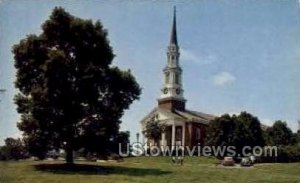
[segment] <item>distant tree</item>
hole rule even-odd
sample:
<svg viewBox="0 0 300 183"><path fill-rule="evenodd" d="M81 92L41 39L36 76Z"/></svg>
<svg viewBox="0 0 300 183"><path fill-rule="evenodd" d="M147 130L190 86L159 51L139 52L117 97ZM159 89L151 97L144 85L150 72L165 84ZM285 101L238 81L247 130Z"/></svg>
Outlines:
<svg viewBox="0 0 300 183"><path fill-rule="evenodd" d="M300 145L300 121L298 121L299 126L299 130L298 128L296 135L296 140L299 145Z"/></svg>
<svg viewBox="0 0 300 183"><path fill-rule="evenodd" d="M271 136L270 135L270 130L272 129L269 128L264 131L263 132L263 136L265 141L265 145L271 146L272 144L273 146L273 141Z"/></svg>
<svg viewBox="0 0 300 183"><path fill-rule="evenodd" d="M31 152L42 158L47 150L65 148L67 163L73 163L73 151L80 148L84 148L89 151L101 154L109 152L111 145L118 139L120 119L124 112L134 100L139 98L141 89L130 71L123 71L116 67L111 65L114 55L107 38L107 32L98 20L95 24L90 20L84 20L73 16L61 8L55 8L50 17L42 26L42 33L38 35L29 35L18 44L13 47L14 58L17 75L15 84L20 93L16 95L15 102L21 115L21 120L18 124L18 128L24 132L24 139Z"/></svg>
<svg viewBox="0 0 300 183"><path fill-rule="evenodd" d="M300 143L300 130L298 130L296 134L296 140L299 145Z"/></svg>
<svg viewBox="0 0 300 183"><path fill-rule="evenodd" d="M216 118L210 122L208 127L207 134L207 145L218 146L227 146L234 145L234 140L235 140L234 136L235 126L236 125L234 121L229 114L225 114L220 117Z"/></svg>
<svg viewBox="0 0 300 183"><path fill-rule="evenodd" d="M264 136L263 138L263 133L259 119L251 114L246 112L241 112L237 118L237 123L242 123L244 127L243 134L244 134L243 137L244 145L251 146L249 147L259 146L263 146L265 143Z"/></svg>
<svg viewBox="0 0 300 183"><path fill-rule="evenodd" d="M0 146L0 162L2 160L6 160L6 159L3 153L3 148L2 150L3 146Z"/></svg>
<svg viewBox="0 0 300 183"><path fill-rule="evenodd" d="M152 139L157 146L159 143L160 138L161 140L161 135L165 128L165 126L164 124L159 122L160 121L150 120L146 122L145 126L145 130L143 132L148 139Z"/></svg>
<svg viewBox="0 0 300 183"><path fill-rule="evenodd" d="M295 137L291 129L287 126L286 122L284 122L279 120L275 122L272 127L267 130L267 132L271 140L271 143L274 145L290 145L295 143L296 141Z"/></svg>
<svg viewBox="0 0 300 183"><path fill-rule="evenodd" d="M238 116L233 116L232 118L236 125L235 124L235 129L233 133L234 135L234 142L236 149L237 153L241 154L244 147L247 146L251 147L258 146L262 146L265 144L265 140L263 134L260 121L259 122L258 118L249 113L245 112L241 112Z"/></svg>
<svg viewBox="0 0 300 183"><path fill-rule="evenodd" d="M241 117L240 119L240 116L233 115L232 118L235 124L233 133L232 131L231 133L233 134L233 143L236 148L236 152L240 154L242 153L242 150L244 146L249 145L249 138L251 135L245 124L245 123Z"/></svg>
<svg viewBox="0 0 300 183"><path fill-rule="evenodd" d="M257 146L261 146L265 144L260 122L258 118L246 112L241 112L238 116L236 115L231 116L227 114L225 114L220 117L216 118L212 121L209 124L207 132L207 145L218 146L235 146L236 152L240 154L242 151L243 147L248 146L252 147Z"/></svg>
<svg viewBox="0 0 300 183"><path fill-rule="evenodd" d="M12 160L10 159L16 160L23 159L29 156L24 145L21 139L17 138L19 139L10 138L6 138L5 141L5 145L0 148L0 159L3 160Z"/></svg>

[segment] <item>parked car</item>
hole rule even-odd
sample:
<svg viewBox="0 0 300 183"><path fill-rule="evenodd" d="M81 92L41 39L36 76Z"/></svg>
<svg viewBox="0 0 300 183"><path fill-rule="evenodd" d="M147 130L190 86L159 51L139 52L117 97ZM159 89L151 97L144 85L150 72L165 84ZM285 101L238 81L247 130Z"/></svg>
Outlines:
<svg viewBox="0 0 300 183"><path fill-rule="evenodd" d="M223 166L234 166L235 164L235 162L232 157L224 157L224 158L221 163Z"/></svg>
<svg viewBox="0 0 300 183"><path fill-rule="evenodd" d="M247 158L242 158L240 165L243 166L252 166L253 164L250 158L246 157Z"/></svg>

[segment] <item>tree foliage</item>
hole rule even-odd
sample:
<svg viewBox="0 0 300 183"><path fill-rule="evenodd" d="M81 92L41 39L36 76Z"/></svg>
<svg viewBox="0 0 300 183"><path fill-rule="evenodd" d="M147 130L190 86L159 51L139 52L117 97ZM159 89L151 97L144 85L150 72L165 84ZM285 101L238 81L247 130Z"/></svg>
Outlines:
<svg viewBox="0 0 300 183"><path fill-rule="evenodd" d="M298 130L296 134L296 140L299 145L300 143L300 130Z"/></svg>
<svg viewBox="0 0 300 183"><path fill-rule="evenodd" d="M20 91L15 98L15 102L21 115L21 120L18 124L18 128L24 132L24 139L30 148L31 152L41 157L47 150L52 149L65 148L67 155L67 162L73 163L73 150L83 147L90 151L102 154L110 151L110 146L118 137L120 119L124 112L134 100L138 99L141 91L139 86L130 71L123 71L116 67L111 65L114 55L107 38L107 32L99 21L84 20L73 16L61 8L55 8L50 17L42 26L42 33L38 35L29 35L18 44L13 47L14 58L17 71L17 78L15 84Z"/></svg>
<svg viewBox="0 0 300 183"><path fill-rule="evenodd" d="M0 148L0 160L16 160L23 159L29 156L28 155L28 154L24 145L24 144L21 139L17 138L19 139L10 138L7 138L3 141L5 141L5 145L1 147Z"/></svg>
<svg viewBox="0 0 300 183"><path fill-rule="evenodd" d="M146 122L145 126L145 130L143 132L148 139L150 139L154 140L154 141L157 145L160 139L161 139L161 135L165 128L165 125L164 124L159 122L160 121L150 120Z"/></svg>
<svg viewBox="0 0 300 183"><path fill-rule="evenodd" d="M232 116L225 114L217 118L210 122L207 133L207 145L216 146L236 146L236 153L241 153L244 146L254 147L255 146L261 146L265 144L264 140L260 122L258 118L246 112L241 112L238 116L234 115Z"/></svg>
<svg viewBox="0 0 300 183"><path fill-rule="evenodd" d="M209 125L207 132L207 144L209 145L228 146L233 145L234 141L234 137L235 123L232 119L230 115L226 114L223 115L213 120Z"/></svg>
<svg viewBox="0 0 300 183"><path fill-rule="evenodd" d="M237 116L237 122L243 124L244 128L243 132L243 141L245 141L245 144L251 147L258 146L262 146L266 143L265 142L263 135L261 124L258 118L254 116L249 113L245 112L241 112L239 116ZM240 135L242 135L241 133Z"/></svg>
<svg viewBox="0 0 300 183"><path fill-rule="evenodd" d="M293 133L291 129L287 126L286 122L285 122L278 120L277 122L276 120L272 127L267 130L267 134L269 137L270 141L270 145L290 145L295 144L296 140L296 136Z"/></svg>
<svg viewBox="0 0 300 183"><path fill-rule="evenodd" d="M300 121L299 122L298 120L299 128L296 133L296 140L299 146L300 144Z"/></svg>

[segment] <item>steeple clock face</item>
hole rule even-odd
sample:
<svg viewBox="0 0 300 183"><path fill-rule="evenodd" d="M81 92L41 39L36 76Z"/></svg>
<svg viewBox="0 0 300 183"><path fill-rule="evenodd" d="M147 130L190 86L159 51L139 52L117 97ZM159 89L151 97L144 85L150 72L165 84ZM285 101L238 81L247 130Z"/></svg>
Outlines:
<svg viewBox="0 0 300 183"><path fill-rule="evenodd" d="M165 95L166 94L168 93L168 89L166 88L165 87L163 91Z"/></svg>

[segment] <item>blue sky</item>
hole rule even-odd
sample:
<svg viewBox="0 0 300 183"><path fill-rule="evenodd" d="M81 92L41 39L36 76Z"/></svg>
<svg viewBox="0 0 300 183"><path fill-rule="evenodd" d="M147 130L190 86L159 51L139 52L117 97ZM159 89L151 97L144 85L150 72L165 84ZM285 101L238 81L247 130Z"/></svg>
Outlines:
<svg viewBox="0 0 300 183"><path fill-rule="evenodd" d="M187 100L187 108L207 113L218 115L225 113L238 113L245 110L259 117L262 122L270 125L275 120L279 119L287 121L289 126L295 131L298 127L297 122L300 118L300 27L300 9L298 0L267 0L231 1L223 0L215 1L211 0L201 1L141 1L137 0L127 1L73 1L4 0L0 0L0 88L4 88L8 91L1 95L0 112L0 145L5 137L11 136L15 137L20 135L16 127L19 117L15 110L13 97L16 92L14 86L15 74L11 47L28 34L41 32L40 26L48 17L55 6L61 6L74 15L85 19L100 20L108 30L110 41L116 55L114 64L124 69L130 68L143 90L140 100L134 102L126 112L123 118L122 130L131 130L131 140L135 139L135 135L139 130L139 122L152 108L156 106L163 80L162 70L166 63L166 51L169 40L171 27L173 6L177 5L177 20L178 38L181 50L181 58L180 62L183 69L183 83L185 91L184 95Z"/></svg>

